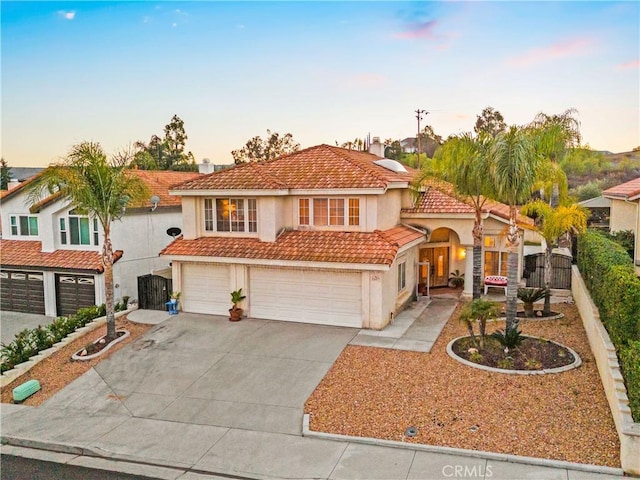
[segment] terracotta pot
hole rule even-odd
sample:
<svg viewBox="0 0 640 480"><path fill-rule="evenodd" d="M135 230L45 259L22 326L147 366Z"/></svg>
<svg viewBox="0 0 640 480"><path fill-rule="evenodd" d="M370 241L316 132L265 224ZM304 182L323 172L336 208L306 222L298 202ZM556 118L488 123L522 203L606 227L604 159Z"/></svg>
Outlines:
<svg viewBox="0 0 640 480"><path fill-rule="evenodd" d="M237 307L232 307L234 308L229 309L229 321L240 321L242 316L243 311L242 309Z"/></svg>

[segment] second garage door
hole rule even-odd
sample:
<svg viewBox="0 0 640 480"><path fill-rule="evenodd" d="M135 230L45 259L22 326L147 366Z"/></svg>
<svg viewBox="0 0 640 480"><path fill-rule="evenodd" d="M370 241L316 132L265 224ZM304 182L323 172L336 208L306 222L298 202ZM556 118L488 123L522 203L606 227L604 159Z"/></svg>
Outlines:
<svg viewBox="0 0 640 480"><path fill-rule="evenodd" d="M249 294L251 317L268 319L362 328L362 299L361 274L348 272L316 271L296 270L252 267L250 271L250 289Z"/></svg>
<svg viewBox="0 0 640 480"><path fill-rule="evenodd" d="M180 298L182 309L186 312L220 315L228 315L228 311L231 306L230 291L229 267L224 265L206 264L183 264L181 269L182 281L182 294Z"/></svg>
<svg viewBox="0 0 640 480"><path fill-rule="evenodd" d="M43 272L32 272L2 271L0 274L0 310L12 311L45 315Z"/></svg>

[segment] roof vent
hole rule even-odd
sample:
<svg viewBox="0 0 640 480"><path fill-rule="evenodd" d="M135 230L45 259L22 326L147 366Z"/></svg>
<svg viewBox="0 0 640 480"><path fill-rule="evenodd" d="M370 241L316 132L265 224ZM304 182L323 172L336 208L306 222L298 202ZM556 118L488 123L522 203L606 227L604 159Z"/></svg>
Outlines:
<svg viewBox="0 0 640 480"><path fill-rule="evenodd" d="M406 169L402 164L395 160L389 159L383 159L372 162L387 169L397 173L409 173Z"/></svg>

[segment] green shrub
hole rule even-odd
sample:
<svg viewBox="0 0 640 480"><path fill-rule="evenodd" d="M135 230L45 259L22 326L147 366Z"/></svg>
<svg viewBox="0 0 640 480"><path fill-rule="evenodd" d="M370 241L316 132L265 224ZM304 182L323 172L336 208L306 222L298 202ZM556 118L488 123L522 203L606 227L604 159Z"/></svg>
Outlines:
<svg viewBox="0 0 640 480"><path fill-rule="evenodd" d="M640 280L635 273L631 259L625 249L617 243L594 231L589 231L578 238L578 267L592 298L600 313L601 320L608 332L617 352L630 401L630 407L635 421L640 421Z"/></svg>
<svg viewBox="0 0 640 480"><path fill-rule="evenodd" d="M76 314L66 317L59 317L55 319L46 327L39 326L34 329L26 329L19 333L11 343L7 345L2 344L0 351L0 373L11 369L20 363L27 361L30 357L60 341L70 334L95 319L106 315L106 308L104 304L99 306L95 306L79 309Z"/></svg>
<svg viewBox="0 0 640 480"><path fill-rule="evenodd" d="M629 342L627 346L620 348L619 352L619 356L621 368L627 387L630 407L634 421L640 423L640 341Z"/></svg>
<svg viewBox="0 0 640 480"><path fill-rule="evenodd" d="M516 347L522 343L523 339L522 333L516 326L503 330L499 330L492 333L491 337L495 338L504 348L512 349Z"/></svg>

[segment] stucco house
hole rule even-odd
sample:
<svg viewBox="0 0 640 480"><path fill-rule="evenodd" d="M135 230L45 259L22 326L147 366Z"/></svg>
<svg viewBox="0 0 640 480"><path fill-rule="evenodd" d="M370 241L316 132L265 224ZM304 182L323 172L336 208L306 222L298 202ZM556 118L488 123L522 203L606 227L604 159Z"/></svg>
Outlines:
<svg viewBox="0 0 640 480"><path fill-rule="evenodd" d="M467 204L435 189L425 190L416 205L410 187L415 172L392 160L382 158L382 145L374 139L369 154L322 144L266 162L244 164L189 181L172 189L171 194L182 197L183 235L162 250L161 255L172 263L174 290L180 290L182 309L187 312L227 315L230 304L230 292L241 288L247 297L241 305L249 317L377 329L384 328L416 294L420 282L431 272L433 285L446 284L453 269L471 272L473 212ZM506 267L504 241L506 205L493 204L486 211L486 272L500 272ZM471 274L465 281L465 292L471 294ZM426 259L433 268L426 269Z"/></svg>
<svg viewBox="0 0 640 480"><path fill-rule="evenodd" d="M602 196L610 200L610 218L609 227L611 232L615 232L627 230L631 230L635 236L634 262L636 273L640 276L640 186L640 177L608 189L602 192Z"/></svg>
<svg viewBox="0 0 640 480"><path fill-rule="evenodd" d="M69 208L69 202L55 194L46 196L33 206L28 202L25 187L28 181L2 195L1 221L3 228L0 244L0 279L1 309L5 311L17 311L55 316L72 314L80 307L104 303L104 279L100 254L104 235L98 221ZM122 220L113 223L111 235L116 261L114 268L115 300L125 297L137 298L137 277L168 266L165 260L158 257L158 252L174 238L166 234L170 227L182 228L180 198L167 194L171 186L198 177L200 173L132 170L132 174L139 176L149 188L149 197L145 202L128 207Z"/></svg>

